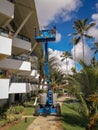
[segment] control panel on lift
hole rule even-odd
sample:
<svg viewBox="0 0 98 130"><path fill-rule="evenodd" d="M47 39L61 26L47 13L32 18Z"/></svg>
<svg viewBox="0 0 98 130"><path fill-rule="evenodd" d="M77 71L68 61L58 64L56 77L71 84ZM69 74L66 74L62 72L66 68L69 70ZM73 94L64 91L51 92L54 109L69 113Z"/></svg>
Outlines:
<svg viewBox="0 0 98 130"><path fill-rule="evenodd" d="M55 41L56 39L56 27L54 25L53 29L49 30L45 28L44 30L44 27L41 31L37 32L36 28L35 30L35 38L37 42L42 42Z"/></svg>

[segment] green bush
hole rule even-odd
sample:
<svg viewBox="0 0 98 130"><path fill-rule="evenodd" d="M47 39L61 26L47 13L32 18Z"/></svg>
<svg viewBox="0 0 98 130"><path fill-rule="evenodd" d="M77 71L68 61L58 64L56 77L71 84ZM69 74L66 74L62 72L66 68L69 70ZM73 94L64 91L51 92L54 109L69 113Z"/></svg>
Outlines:
<svg viewBox="0 0 98 130"><path fill-rule="evenodd" d="M23 111L24 107L20 105L16 105L18 106L10 106L10 107L6 112L7 115L12 114L19 114Z"/></svg>
<svg viewBox="0 0 98 130"><path fill-rule="evenodd" d="M9 108L5 111L2 110L2 113L0 115L0 127L6 126L4 125L14 122L12 121L16 121L20 119L21 119L21 115L18 115L23 111L24 107L22 106L10 106L10 108Z"/></svg>
<svg viewBox="0 0 98 130"><path fill-rule="evenodd" d="M21 115L9 114L11 115L8 115L7 119L2 119L0 122L0 127L2 127L8 124L18 120L21 119Z"/></svg>
<svg viewBox="0 0 98 130"><path fill-rule="evenodd" d="M58 91L57 94L58 92L58 97L62 96L63 95L63 91Z"/></svg>
<svg viewBox="0 0 98 130"><path fill-rule="evenodd" d="M5 126L5 122L6 121L2 120L0 122L0 127L1 127Z"/></svg>
<svg viewBox="0 0 98 130"><path fill-rule="evenodd" d="M14 122L12 121L16 121L20 119L21 119L21 115L18 115L12 114L8 116L7 121L9 123Z"/></svg>
<svg viewBox="0 0 98 130"><path fill-rule="evenodd" d="M13 110L14 115L15 114L19 114L23 111L24 107L22 106L15 106Z"/></svg>
<svg viewBox="0 0 98 130"><path fill-rule="evenodd" d="M33 107L34 102L30 101L31 102L25 102L23 103L24 107Z"/></svg>
<svg viewBox="0 0 98 130"><path fill-rule="evenodd" d="M12 106L8 109L6 113L8 114L6 115L13 114L19 114L23 111L24 107L19 105L17 106Z"/></svg>

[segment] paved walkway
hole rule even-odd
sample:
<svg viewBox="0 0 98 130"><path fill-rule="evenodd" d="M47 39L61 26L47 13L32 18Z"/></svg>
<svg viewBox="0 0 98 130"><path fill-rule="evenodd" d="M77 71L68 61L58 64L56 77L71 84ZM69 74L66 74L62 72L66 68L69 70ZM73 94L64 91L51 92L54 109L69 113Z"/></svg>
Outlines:
<svg viewBox="0 0 98 130"><path fill-rule="evenodd" d="M63 130L63 129L60 117L49 115L51 116L45 116L47 117L43 116L40 116L36 117L36 118L32 123L27 129L28 130ZM58 99L58 101L60 104L61 105L62 105L62 101L64 101L66 97L62 97Z"/></svg>
<svg viewBox="0 0 98 130"><path fill-rule="evenodd" d="M33 123L29 126L27 130L63 130L62 127L62 125L59 117L53 116L48 116L46 117L40 116L36 118Z"/></svg>

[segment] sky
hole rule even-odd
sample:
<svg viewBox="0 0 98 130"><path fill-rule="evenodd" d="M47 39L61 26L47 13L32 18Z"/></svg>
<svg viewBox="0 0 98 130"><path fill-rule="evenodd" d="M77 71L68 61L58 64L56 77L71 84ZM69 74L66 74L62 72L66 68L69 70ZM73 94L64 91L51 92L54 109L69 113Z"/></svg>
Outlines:
<svg viewBox="0 0 98 130"><path fill-rule="evenodd" d="M69 35L76 31L73 30L73 24L75 20L80 19L88 18L88 23L93 22L97 23L96 24L92 29L90 29L88 33L94 37L93 41L98 41L98 4L98 0L35 0L37 14L40 27L47 26L52 27L55 25L57 29L56 36L56 41L54 42L49 43L49 48L52 53L52 55L58 57L59 63L61 59L60 56L62 53L63 52L67 51L71 52L74 57L73 49L74 51L73 45L71 39L73 38ZM93 53L90 49L93 43L92 41L86 41L85 48L85 60L89 65ZM81 42L75 47L76 49L76 56L77 60L82 59L83 57L82 47L82 43ZM70 72L71 70L71 68L74 67L74 61L73 61L70 59L68 59L69 69ZM65 68L65 74L66 72L66 65L65 60L63 64L61 62L62 70L63 72ZM79 71L80 67L79 64L77 64L77 68Z"/></svg>

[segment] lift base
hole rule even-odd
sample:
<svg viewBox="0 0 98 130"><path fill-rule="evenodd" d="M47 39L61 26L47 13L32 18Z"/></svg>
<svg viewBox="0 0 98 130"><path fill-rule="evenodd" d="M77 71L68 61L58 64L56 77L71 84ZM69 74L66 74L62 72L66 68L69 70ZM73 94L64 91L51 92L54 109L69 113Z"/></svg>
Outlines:
<svg viewBox="0 0 98 130"><path fill-rule="evenodd" d="M46 106L42 107L42 105L40 108L40 105L35 106L35 116L44 115L55 115L60 116L61 114L61 109L59 104L58 103L55 107L51 106Z"/></svg>

